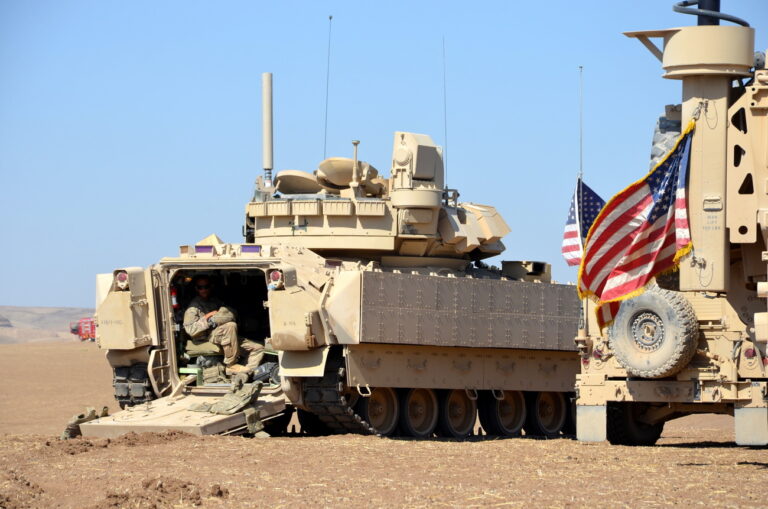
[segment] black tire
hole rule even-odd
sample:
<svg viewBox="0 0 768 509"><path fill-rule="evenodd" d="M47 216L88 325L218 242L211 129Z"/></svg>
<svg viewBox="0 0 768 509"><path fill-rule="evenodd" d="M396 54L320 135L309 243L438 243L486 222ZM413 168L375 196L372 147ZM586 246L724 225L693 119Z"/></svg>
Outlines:
<svg viewBox="0 0 768 509"><path fill-rule="evenodd" d="M566 400L567 404L567 411L568 411L565 424L562 431L564 435L575 436L576 434L576 398L574 393L570 393L565 395Z"/></svg>
<svg viewBox="0 0 768 509"><path fill-rule="evenodd" d="M560 436L566 423L568 412L568 405L564 393L554 392L527 392L526 399L527 414L524 428L526 435L549 438L554 438Z"/></svg>
<svg viewBox="0 0 768 509"><path fill-rule="evenodd" d="M641 295L623 302L613 324L609 329L609 340L611 348L619 363L630 375L645 378L662 378L672 376L684 368L691 360L695 354L698 342L698 324L693 308L684 296L680 293L662 289L657 286L651 286Z"/></svg>
<svg viewBox="0 0 768 509"><path fill-rule="evenodd" d="M300 424L302 433L309 436L326 436L331 434L331 430L329 428L317 415L302 409L297 409L298 420Z"/></svg>
<svg viewBox="0 0 768 509"><path fill-rule="evenodd" d="M444 390L439 392L438 397L439 414L436 432L438 436L450 438L463 439L472 435L477 418L477 403L469 398L466 391L461 389L454 390Z"/></svg>
<svg viewBox="0 0 768 509"><path fill-rule="evenodd" d="M514 437L520 436L526 419L526 403L522 391L504 391L504 400L498 400L491 391L481 391L478 402L478 412L481 425L486 434L491 436Z"/></svg>
<svg viewBox="0 0 768 509"><path fill-rule="evenodd" d="M287 434L289 425L294 413L294 407L287 405L285 411L280 415L269 420L263 421L264 429L265 432L272 436L283 436Z"/></svg>
<svg viewBox="0 0 768 509"><path fill-rule="evenodd" d="M437 397L434 391L430 389L406 389L399 394L400 407L399 416L399 420L400 428L404 435L420 439L427 438L432 436L436 428L438 420L438 404Z"/></svg>
<svg viewBox="0 0 768 509"><path fill-rule="evenodd" d="M672 272L656 276L655 279L656 285L663 289L674 291L679 291L680 287L679 280L679 271Z"/></svg>
<svg viewBox="0 0 768 509"><path fill-rule="evenodd" d="M642 422L639 418L648 408L648 404L638 403L615 403L608 403L607 412L607 438L610 443L615 445L644 446L654 445L658 440L663 432L664 422L649 424Z"/></svg>

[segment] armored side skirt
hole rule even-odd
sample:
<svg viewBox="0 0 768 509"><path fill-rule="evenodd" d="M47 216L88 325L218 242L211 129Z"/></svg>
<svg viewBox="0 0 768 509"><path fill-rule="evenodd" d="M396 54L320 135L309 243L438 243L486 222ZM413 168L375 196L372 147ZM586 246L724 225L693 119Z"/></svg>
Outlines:
<svg viewBox="0 0 768 509"><path fill-rule="evenodd" d="M363 344L348 346L345 354L350 386L366 387L499 390L573 392L575 377L579 370L579 358L576 352L529 350L429 347L402 345Z"/></svg>
<svg viewBox="0 0 768 509"><path fill-rule="evenodd" d="M580 308L575 287L567 285L484 279L454 278L378 272L362 272L362 284L361 343L378 343L443 346L575 351L574 338L577 332Z"/></svg>

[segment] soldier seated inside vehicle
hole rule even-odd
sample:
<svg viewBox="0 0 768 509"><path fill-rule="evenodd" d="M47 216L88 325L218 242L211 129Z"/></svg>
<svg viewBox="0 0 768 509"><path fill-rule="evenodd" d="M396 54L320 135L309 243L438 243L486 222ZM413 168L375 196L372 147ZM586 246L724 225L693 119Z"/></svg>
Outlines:
<svg viewBox="0 0 768 509"><path fill-rule="evenodd" d="M183 315L183 328L190 339L186 342L185 349L188 356L200 356L223 355L223 363L228 375L249 371L257 367L262 360L264 347L257 342L239 337L235 311L216 295L213 279L206 275L197 275L192 280L192 287L196 295L189 303ZM245 360L245 365L241 364Z"/></svg>

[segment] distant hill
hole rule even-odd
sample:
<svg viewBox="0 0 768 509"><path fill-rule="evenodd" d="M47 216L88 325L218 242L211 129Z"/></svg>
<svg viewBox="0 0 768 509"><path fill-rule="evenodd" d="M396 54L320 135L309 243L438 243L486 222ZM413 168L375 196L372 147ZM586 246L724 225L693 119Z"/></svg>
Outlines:
<svg viewBox="0 0 768 509"><path fill-rule="evenodd" d="M43 339L74 338L69 331L69 324L81 318L93 316L94 310L90 308L40 307L0 306L0 343L18 343Z"/></svg>

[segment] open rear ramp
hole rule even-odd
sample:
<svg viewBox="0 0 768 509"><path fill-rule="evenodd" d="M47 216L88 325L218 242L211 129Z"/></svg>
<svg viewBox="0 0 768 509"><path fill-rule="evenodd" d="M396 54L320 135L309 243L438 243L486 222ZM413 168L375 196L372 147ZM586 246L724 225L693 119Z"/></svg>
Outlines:
<svg viewBox="0 0 768 509"><path fill-rule="evenodd" d="M191 393L174 397L170 396L128 408L109 416L81 424L80 428L83 436L88 437L113 438L129 432L156 432L176 430L198 435L231 434L240 434L248 432L249 424L254 418L264 420L285 410L285 401L282 391L271 394L262 392L258 399L245 409L228 415L217 414L205 411L191 410L206 405L213 405L222 399L227 393L205 394Z"/></svg>

